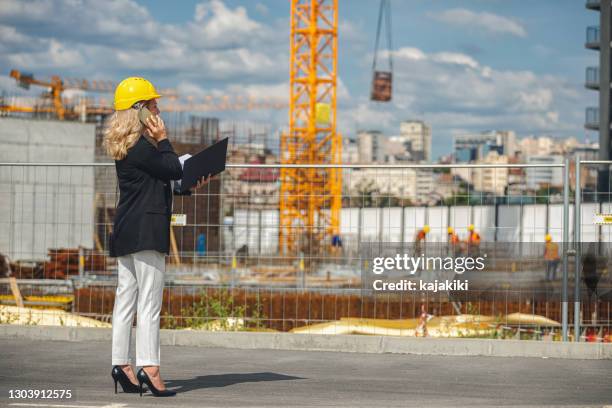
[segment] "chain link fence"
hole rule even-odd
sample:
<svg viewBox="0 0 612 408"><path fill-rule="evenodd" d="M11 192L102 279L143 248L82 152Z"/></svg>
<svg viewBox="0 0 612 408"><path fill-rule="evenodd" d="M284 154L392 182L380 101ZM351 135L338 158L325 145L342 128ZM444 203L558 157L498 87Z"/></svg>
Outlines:
<svg viewBox="0 0 612 408"><path fill-rule="evenodd" d="M236 164L192 196L174 196L173 214L185 214L185 223L178 221L171 230L171 247L167 259L162 326L168 328L190 327L211 330L272 330L301 332L548 339L607 341L610 337L610 281L607 252L610 240L608 226L593 224L593 214L610 213L610 196L584 189L586 169L600 164L583 162L572 168L568 162L539 164L375 165L342 165L342 204L338 233L313 244L311 231L326 229L324 218L295 229L295 240L303 242L294 252L283 251L279 241L279 164ZM0 254L4 255L0 301L9 308L17 302L9 277L15 278L24 306L47 314L50 308L108 324L112 313L116 280L116 261L108 256L108 241L118 196L114 166L108 163L84 164L0 164ZM419 290L380 293L363 286L363 244L394 244L403 249L414 245L447 246L452 240L465 255L473 248L476 233L480 252L489 254L488 268L466 277L472 282L469 291L439 291ZM596 294L584 280L584 263L578 243L596 243L595 266ZM546 236L556 245L557 259L547 259ZM581 217L574 217L574 207Z"/></svg>

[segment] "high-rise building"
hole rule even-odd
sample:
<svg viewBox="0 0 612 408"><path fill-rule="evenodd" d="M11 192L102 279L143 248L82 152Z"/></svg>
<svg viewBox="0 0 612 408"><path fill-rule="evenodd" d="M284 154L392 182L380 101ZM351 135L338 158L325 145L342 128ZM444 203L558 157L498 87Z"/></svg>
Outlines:
<svg viewBox="0 0 612 408"><path fill-rule="evenodd" d="M520 158L524 160L532 156L537 156L560 155L568 157L573 157L578 153L583 160L597 160L599 147L597 143L582 143L573 137L561 139L556 139L549 136L542 136L538 137L530 136L521 139L517 144Z"/></svg>
<svg viewBox="0 0 612 408"><path fill-rule="evenodd" d="M385 139L385 150L386 162L391 163L395 163L404 161L407 162L413 161L413 157L409 151L409 144L404 137L400 136L391 136Z"/></svg>
<svg viewBox="0 0 612 408"><path fill-rule="evenodd" d="M357 142L353 139L347 138L343 138L342 143L342 163L346 164L350 164L359 163L359 146Z"/></svg>
<svg viewBox="0 0 612 408"><path fill-rule="evenodd" d="M525 169L526 177L526 184L529 189L538 190L539 188L554 187L561 187L563 184L563 169L560 167L529 167ZM547 156L532 156L527 158L527 164L545 164L549 165L556 164L560 164L564 162L563 156L559 155L551 155Z"/></svg>
<svg viewBox="0 0 612 408"><path fill-rule="evenodd" d="M471 184L476 191L491 193L497 195L504 195L509 181L509 169L506 167L484 167L480 168L453 168L450 173L459 177ZM505 165L509 162L508 156L499 154L496 150L491 150L486 156L473 162L478 164Z"/></svg>
<svg viewBox="0 0 612 408"><path fill-rule="evenodd" d="M571 157L578 156L582 160L598 160L599 154L599 146L596 144L580 144L573 147L569 154Z"/></svg>
<svg viewBox="0 0 612 408"><path fill-rule="evenodd" d="M472 170L472 182L476 191L489 192L498 195L503 195L508 185L508 167L502 167L497 168L493 167L488 167L486 168L477 168ZM504 155L499 155L496 151L491 151L480 163L493 165L498 164L504 165L508 163L508 156Z"/></svg>
<svg viewBox="0 0 612 408"><path fill-rule="evenodd" d="M481 133L456 136L454 140L454 156L455 162L462 163L474 162L485 159L489 153L494 151L501 156L513 157L517 150L516 137L514 131L487 131Z"/></svg>
<svg viewBox="0 0 612 408"><path fill-rule="evenodd" d="M383 141L381 132L377 131L360 131L358 134L358 154L360 162L366 164L384 161L384 153L382 147Z"/></svg>
<svg viewBox="0 0 612 408"><path fill-rule="evenodd" d="M399 138L404 144L413 161L420 161L431 162L431 128L422 121L418 120L401 121L400 128L400 134Z"/></svg>
<svg viewBox="0 0 612 408"><path fill-rule="evenodd" d="M373 168L366 168L362 169L357 169L351 172L351 176L345 179L346 186L349 190L352 196L360 196L365 193L361 190L366 186L370 190L382 196L401 198L409 198L413 203L421 204L429 202L432 198L432 194L434 190L434 175L431 169L416 169L410 168L402 169L395 168L382 170Z"/></svg>
<svg viewBox="0 0 612 408"><path fill-rule="evenodd" d="M521 139L518 143L520 153L521 157L525 158L533 156L542 156L551 155L556 149L555 142L552 138L547 136L543 136L539 137L530 136Z"/></svg>
<svg viewBox="0 0 612 408"><path fill-rule="evenodd" d="M611 140L611 133L612 113L610 107L612 95L612 73L611 66L612 50L610 46L612 39L612 5L610 1L592 0L586 0L586 9L599 11L600 26L587 26L585 47L599 52L599 67L587 67L585 86L599 92L599 106L586 108L585 128L599 132L599 160L612 160ZM598 174L597 191L605 192L609 191L610 171L602 169Z"/></svg>

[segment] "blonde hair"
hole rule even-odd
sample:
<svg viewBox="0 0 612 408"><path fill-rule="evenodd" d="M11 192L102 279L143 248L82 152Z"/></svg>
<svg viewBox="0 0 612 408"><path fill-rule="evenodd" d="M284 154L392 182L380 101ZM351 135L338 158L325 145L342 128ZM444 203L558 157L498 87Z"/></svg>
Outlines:
<svg viewBox="0 0 612 408"><path fill-rule="evenodd" d="M109 156L116 160L121 160L127 156L128 149L134 145L138 140L143 130L143 126L138 117L138 109L129 109L116 111L106 120L105 127L103 132L104 136L103 145Z"/></svg>

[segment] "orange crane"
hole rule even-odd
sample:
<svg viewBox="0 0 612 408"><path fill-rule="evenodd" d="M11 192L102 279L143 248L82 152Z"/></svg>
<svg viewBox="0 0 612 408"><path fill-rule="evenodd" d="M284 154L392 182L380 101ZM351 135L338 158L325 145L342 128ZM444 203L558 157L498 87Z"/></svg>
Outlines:
<svg viewBox="0 0 612 408"><path fill-rule="evenodd" d="M279 245L280 252L295 256L301 254L322 254L327 247L333 253L333 246L341 246L340 227L340 216L342 201L342 169L333 166L341 163L342 137L337 131L336 99L338 54L338 0L290 0L290 77L289 132L281 134L281 163L297 165L332 165L328 167L301 167L282 168L280 174L281 183L279 205L280 214ZM387 102L391 100L392 65L391 10L390 0L381 0L373 65L372 101ZM377 69L377 55L382 25L387 26L387 48L389 59L388 72Z"/></svg>
<svg viewBox="0 0 612 408"><path fill-rule="evenodd" d="M31 85L35 85L45 87L49 89L48 97L52 100L52 108L41 108L17 107L5 105L2 108L9 111L37 111L54 112L60 120L64 120L68 112L63 101L62 94L66 89L79 89L88 91L111 92L115 89L110 81L62 80L58 75L53 75L49 81L45 81L34 78L32 74L25 74L20 71L13 69L10 73L10 77L14 78L17 82L19 86L25 89L29 89Z"/></svg>
<svg viewBox="0 0 612 408"><path fill-rule="evenodd" d="M79 116L78 108L67 108L71 101L63 96L63 92L68 89L75 89L98 92L113 93L116 85L113 81L76 79L69 78L63 79L56 75L52 76L50 80L45 81L34 78L32 74L25 74L17 70L11 70L10 76L16 80L19 86L25 89L29 89L31 85L41 86L49 89L49 93L44 95L47 98L51 99L51 106L21 106L5 104L0 104L0 111L11 112L46 112L55 113L58 119L63 120L69 118L75 118ZM200 97L180 97L174 89L161 89L160 93L166 97L162 102L164 111L171 112L235 111L240 110L271 109L283 109L287 107L286 101L270 98L259 98L247 97L239 95L235 96L217 96L207 95ZM88 101L83 108L87 114L108 114L114 112L110 102L96 105Z"/></svg>
<svg viewBox="0 0 612 408"><path fill-rule="evenodd" d="M341 137L336 130L336 110L338 23L338 0L291 0L289 132L281 135L281 163L302 165L341 164ZM322 244L327 243L329 249L334 239L339 240L342 182L340 168L310 167L300 168L282 168L280 174L281 181L279 207L280 213L279 246L280 252L291 256L321 254L325 248Z"/></svg>

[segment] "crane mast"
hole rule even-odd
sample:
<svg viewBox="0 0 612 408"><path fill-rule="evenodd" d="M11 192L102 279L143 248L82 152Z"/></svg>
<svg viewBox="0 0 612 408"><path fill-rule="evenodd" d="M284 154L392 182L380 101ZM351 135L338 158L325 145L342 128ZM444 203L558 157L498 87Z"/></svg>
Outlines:
<svg viewBox="0 0 612 408"><path fill-rule="evenodd" d="M289 132L281 134L281 163L303 165L332 165L341 163L341 136L337 133L336 122L338 19L338 0L291 0L290 73ZM341 202L341 169L332 167L324 168L305 167L301 168L281 168L279 249L281 253L295 256L299 254L322 255L331 245L332 237L339 235Z"/></svg>

